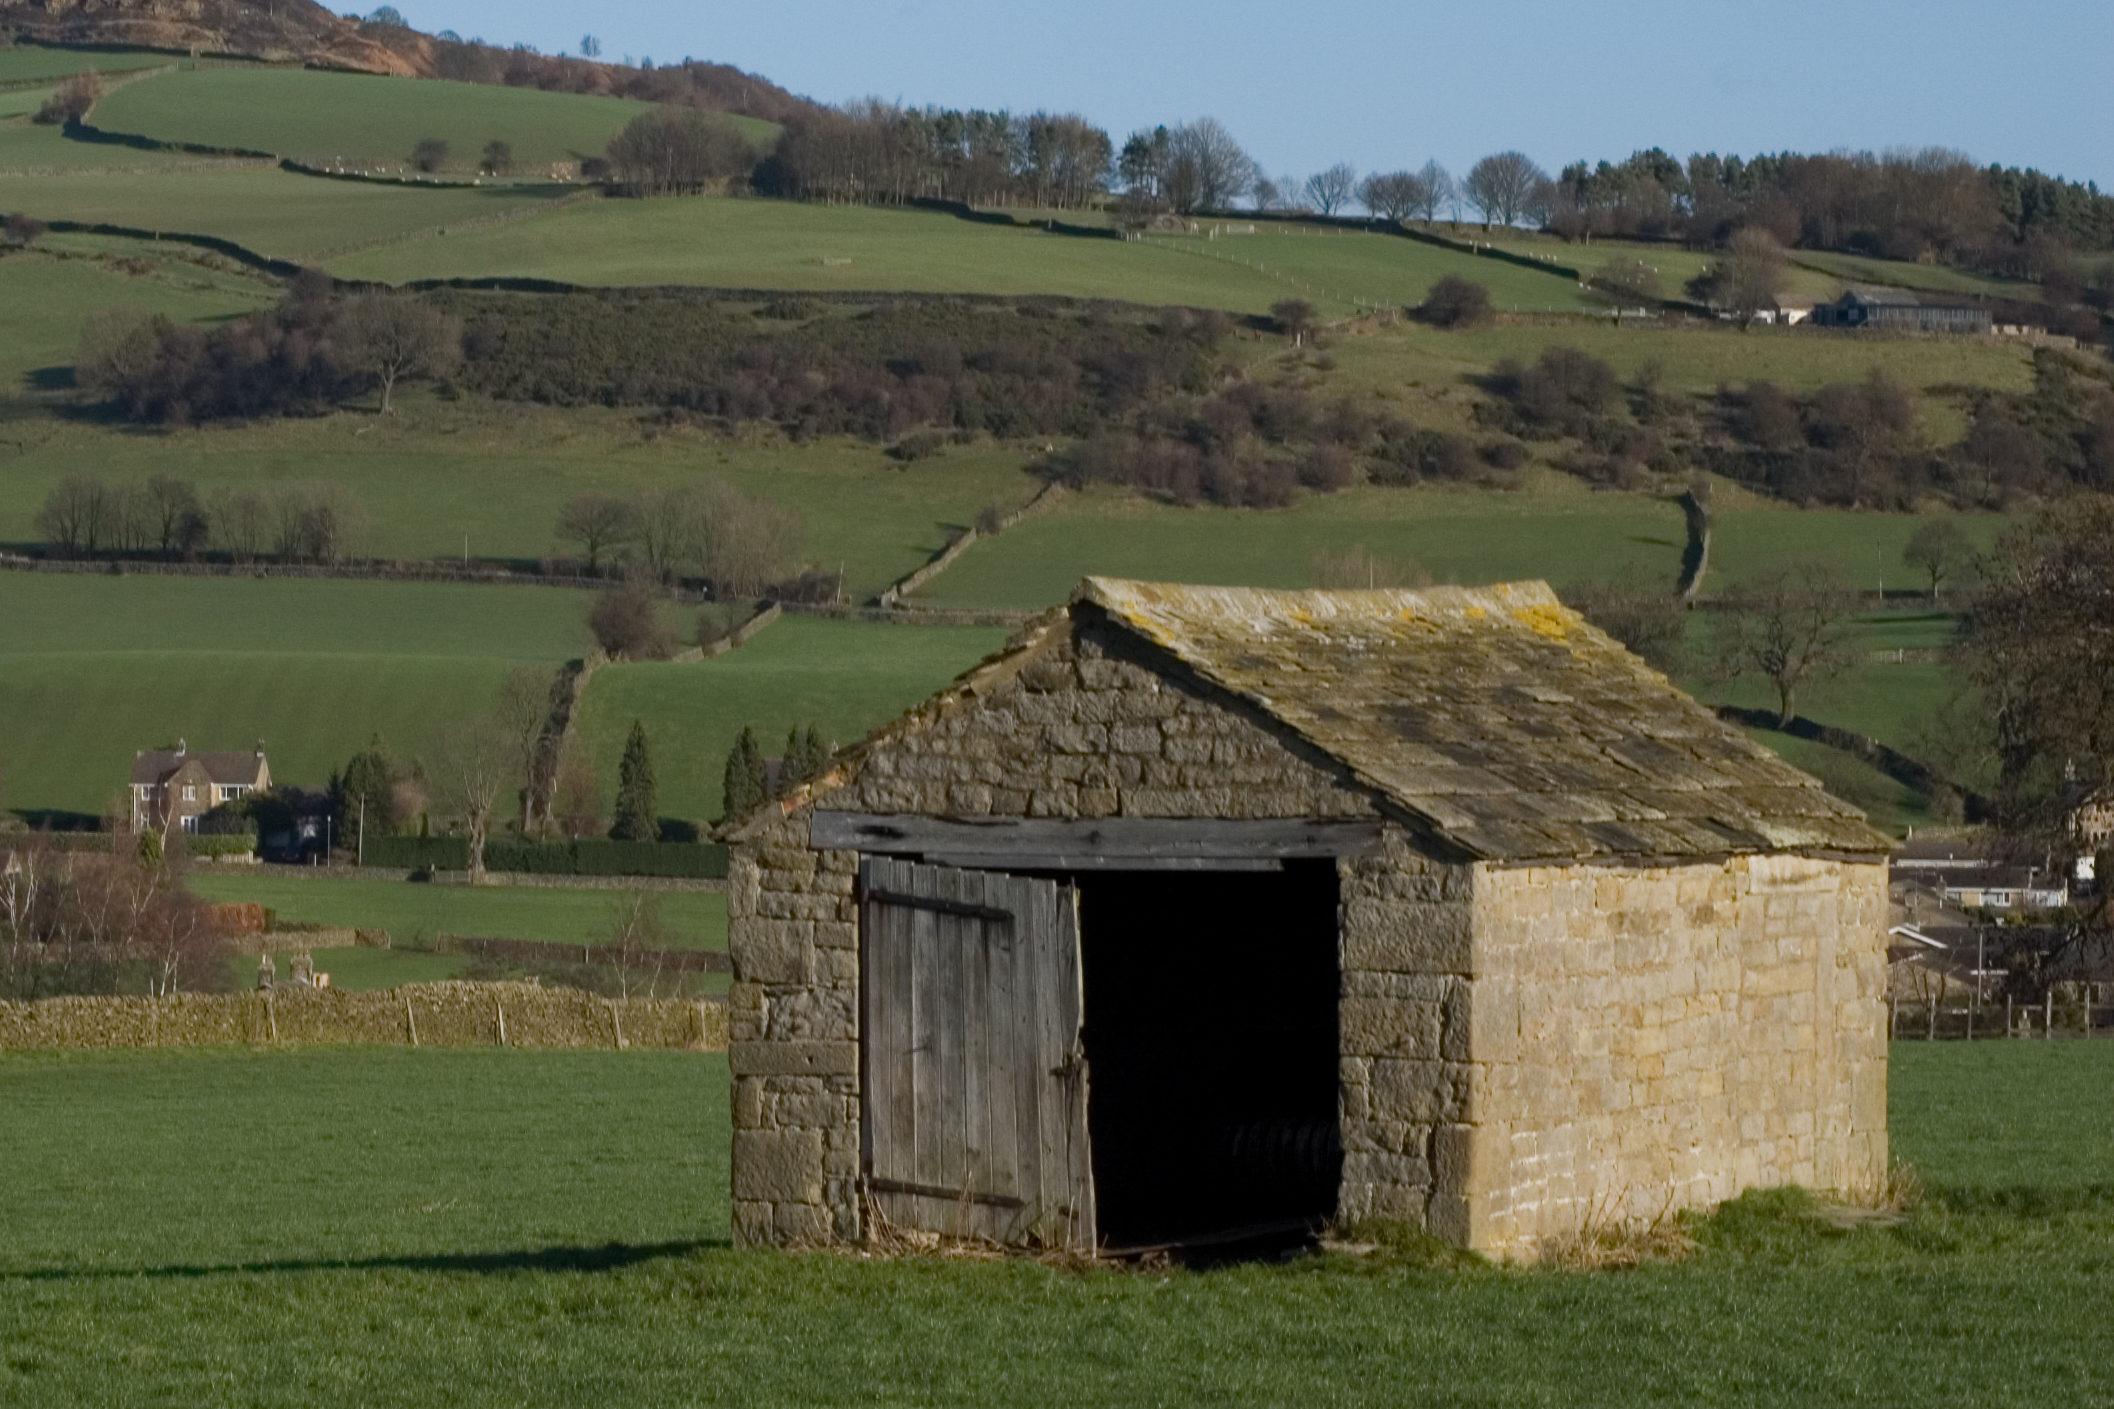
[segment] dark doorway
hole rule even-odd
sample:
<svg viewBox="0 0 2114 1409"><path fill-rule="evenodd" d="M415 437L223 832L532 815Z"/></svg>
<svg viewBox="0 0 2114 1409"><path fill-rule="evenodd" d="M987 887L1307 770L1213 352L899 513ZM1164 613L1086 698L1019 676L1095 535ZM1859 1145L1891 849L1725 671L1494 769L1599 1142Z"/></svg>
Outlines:
<svg viewBox="0 0 2114 1409"><path fill-rule="evenodd" d="M1101 1244L1107 1248L1144 1247L1320 1222L1335 1211L1341 1166L1338 1114L1338 884L1333 861L1290 862L1279 872L1116 872L1079 875L1085 1047L1089 1063L1089 1123Z"/></svg>

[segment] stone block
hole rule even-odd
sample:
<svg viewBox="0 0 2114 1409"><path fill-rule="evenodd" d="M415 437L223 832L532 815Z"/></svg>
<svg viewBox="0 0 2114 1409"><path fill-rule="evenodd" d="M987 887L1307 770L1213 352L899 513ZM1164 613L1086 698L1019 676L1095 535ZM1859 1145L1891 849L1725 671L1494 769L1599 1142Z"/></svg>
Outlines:
<svg viewBox="0 0 2114 1409"><path fill-rule="evenodd" d="M856 1041L772 1041L731 1042L728 1055L730 1071L736 1076L776 1076L856 1074L858 1054Z"/></svg>
<svg viewBox="0 0 2114 1409"><path fill-rule="evenodd" d="M729 932L730 954L737 977L744 982L768 984L807 984L813 982L814 922L808 921L748 918L732 921Z"/></svg>
<svg viewBox="0 0 2114 1409"><path fill-rule="evenodd" d="M737 1203L746 1200L818 1205L822 1196L823 1164L823 1138L819 1131L797 1130L789 1131L734 1131L732 1153L733 1195Z"/></svg>
<svg viewBox="0 0 2114 1409"><path fill-rule="evenodd" d="M1439 1055L1439 1010L1436 1004L1389 998L1346 997L1339 1001L1339 1046L1342 1053L1358 1056L1394 1056L1435 1060Z"/></svg>
<svg viewBox="0 0 2114 1409"><path fill-rule="evenodd" d="M1474 911L1466 905L1443 905L1346 897L1341 907L1342 961L1345 968L1403 972L1466 973L1472 968L1474 939Z"/></svg>
<svg viewBox="0 0 2114 1409"><path fill-rule="evenodd" d="M1370 1092L1371 1109L1377 1118L1430 1124L1444 1118L1452 1101L1444 1066L1438 1061L1383 1059L1373 1061Z"/></svg>
<svg viewBox="0 0 2114 1409"><path fill-rule="evenodd" d="M833 1223L828 1209L819 1202L809 1203L779 1203L773 1208L773 1238L779 1246L798 1248L824 1246L832 1241Z"/></svg>
<svg viewBox="0 0 2114 1409"><path fill-rule="evenodd" d="M732 1229L735 1245L739 1247L769 1246L773 1240L773 1206L767 1201L737 1201L733 1205Z"/></svg>

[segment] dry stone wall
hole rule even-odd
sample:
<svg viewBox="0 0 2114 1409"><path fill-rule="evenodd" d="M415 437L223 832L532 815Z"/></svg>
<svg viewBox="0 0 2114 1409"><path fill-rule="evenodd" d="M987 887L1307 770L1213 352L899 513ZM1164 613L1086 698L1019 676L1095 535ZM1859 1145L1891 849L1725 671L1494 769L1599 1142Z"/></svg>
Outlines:
<svg viewBox="0 0 2114 1409"><path fill-rule="evenodd" d="M584 991L518 983L449 982L364 991L279 986L267 992L136 997L73 997L0 1004L0 1050L152 1048L227 1045L328 1045L362 1043L432 1046L505 1046L551 1048L637 1047L719 1051L726 1047L727 1021L719 1004L673 999L604 999Z"/></svg>
<svg viewBox="0 0 2114 1409"><path fill-rule="evenodd" d="M827 809L936 815L1233 817L1372 816L1372 803L1321 760L1304 755L1248 715L1223 705L1206 686L1180 684L1149 665L1142 646L1099 625L1058 623L969 698L936 705L910 728L869 748L845 783L816 800ZM736 976L730 997L736 1240L745 1243L801 1244L859 1239L858 918L853 894L858 854L809 850L807 812L765 826L733 851L729 884L730 948Z"/></svg>

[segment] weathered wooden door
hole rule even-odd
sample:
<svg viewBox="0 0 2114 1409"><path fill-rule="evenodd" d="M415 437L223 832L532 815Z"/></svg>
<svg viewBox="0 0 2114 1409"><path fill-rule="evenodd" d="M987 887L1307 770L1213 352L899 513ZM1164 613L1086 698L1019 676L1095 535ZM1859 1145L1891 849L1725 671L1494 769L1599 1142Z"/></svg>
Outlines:
<svg viewBox="0 0 2114 1409"><path fill-rule="evenodd" d="M870 856L861 868L865 1177L878 1211L896 1228L1044 1246L1092 1248L1095 1224L1086 1114L1087 1076L1081 1039L1082 995L1076 889L1050 881Z"/></svg>

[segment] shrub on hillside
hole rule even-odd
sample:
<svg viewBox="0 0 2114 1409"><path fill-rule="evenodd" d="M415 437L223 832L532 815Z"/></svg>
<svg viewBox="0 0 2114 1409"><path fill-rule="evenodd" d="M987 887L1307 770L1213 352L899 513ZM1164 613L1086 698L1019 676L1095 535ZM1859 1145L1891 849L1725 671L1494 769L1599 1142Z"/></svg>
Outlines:
<svg viewBox="0 0 2114 1409"><path fill-rule="evenodd" d="M615 660L664 660L675 653L674 633L661 622L658 609L659 595L648 583L633 581L611 587L598 594L588 613L588 628L602 651Z"/></svg>
<svg viewBox="0 0 2114 1409"><path fill-rule="evenodd" d="M1425 302L1413 311L1416 318L1432 326L1448 329L1467 329L1487 324L1494 317L1491 296L1485 286L1457 275L1447 275L1438 280L1427 293Z"/></svg>
<svg viewBox="0 0 2114 1409"><path fill-rule="evenodd" d="M1509 357L1498 362L1486 383L1512 409L1524 431L1546 435L1584 436L1595 418L1615 410L1620 405L1622 390L1620 379L1609 364L1575 348L1557 346L1546 348L1532 366L1524 366Z"/></svg>

